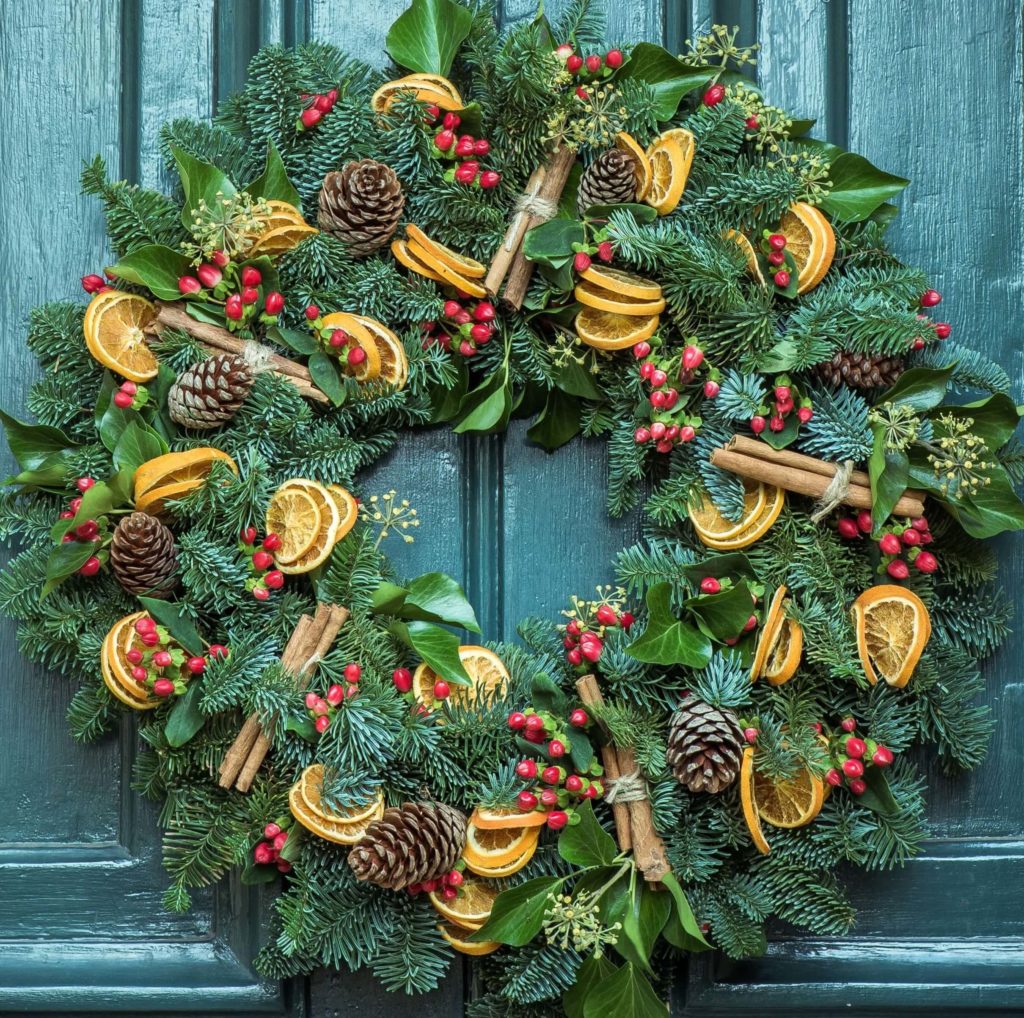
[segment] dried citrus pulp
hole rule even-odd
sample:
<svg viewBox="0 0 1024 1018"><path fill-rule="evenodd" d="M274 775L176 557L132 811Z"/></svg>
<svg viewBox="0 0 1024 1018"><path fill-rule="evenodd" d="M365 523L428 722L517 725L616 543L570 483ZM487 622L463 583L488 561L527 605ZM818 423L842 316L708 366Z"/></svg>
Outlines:
<svg viewBox="0 0 1024 1018"><path fill-rule="evenodd" d="M645 301L621 297L613 292L585 281L577 285L574 292L576 300L587 307L627 316L647 316L659 314L666 307L663 297Z"/></svg>
<svg viewBox="0 0 1024 1018"><path fill-rule="evenodd" d="M404 244L392 244L392 251L401 251L404 257L398 258L406 267L417 273L448 284L471 297L480 298L487 296L487 289L479 282L487 271L486 266L433 240L413 224L408 224Z"/></svg>
<svg viewBox="0 0 1024 1018"><path fill-rule="evenodd" d="M463 853L468 869L479 875L489 877L500 877L509 876L525 866L532 857L537 847L541 828L537 826L513 828L483 829L476 827L471 820L467 827L467 838Z"/></svg>
<svg viewBox="0 0 1024 1018"><path fill-rule="evenodd" d="M646 154L651 171L651 182L645 198L647 203L656 209L659 216L669 215L677 207L683 195L695 152L695 143L693 133L681 128L675 128L662 133L648 148Z"/></svg>
<svg viewBox="0 0 1024 1018"><path fill-rule="evenodd" d="M745 258L748 271L762 285L766 284L754 246L746 236L737 230L728 230L725 234L726 238L734 242Z"/></svg>
<svg viewBox="0 0 1024 1018"><path fill-rule="evenodd" d="M308 492L296 486L289 487L285 486L276 491L269 504L266 515L266 532L278 535L283 543L274 555L278 563L295 561L311 548L318 536L321 526L321 514L317 504Z"/></svg>
<svg viewBox="0 0 1024 1018"><path fill-rule="evenodd" d="M449 682L450 694L444 702L456 707L467 708L475 704L482 694L487 697L499 692L509 681L508 672L498 656L483 646L465 645L459 648L459 657L472 682L470 686L451 682L449 677L439 675L423 661L414 672L412 690L418 701L428 707L434 707L437 703L434 694L435 683L442 678ZM438 721L443 723L443 717L439 716Z"/></svg>
<svg viewBox="0 0 1024 1018"><path fill-rule="evenodd" d="M744 749L740 777L741 803L746 824L756 847L763 854L769 854L770 847L763 833L761 820L777 828L796 828L808 824L818 815L824 801L824 783L804 767L793 778L775 782L755 770L755 749L751 746Z"/></svg>
<svg viewBox="0 0 1024 1018"><path fill-rule="evenodd" d="M156 318L156 310L153 304L144 298L124 291L108 290L96 294L90 302L83 320L83 329L86 345L90 353L98 362L129 381L143 383L153 379L158 372L159 362L147 345L146 334Z"/></svg>
<svg viewBox="0 0 1024 1018"><path fill-rule="evenodd" d="M398 389L403 389L408 379L409 368L407 356L400 340L395 333L376 320L365 316L355 315L355 319L368 331L377 351L379 362L379 373L376 379L391 385Z"/></svg>
<svg viewBox="0 0 1024 1018"><path fill-rule="evenodd" d="M650 162L644 149L631 135L625 132L621 132L616 136L615 147L630 154L634 161L636 181L636 200L641 201L645 199L651 185L652 173Z"/></svg>
<svg viewBox="0 0 1024 1018"><path fill-rule="evenodd" d="M700 504L688 508L688 514L699 539L708 547L724 551L737 550L754 543L766 534L778 517L785 502L785 493L783 489L758 483L751 483L746 486L743 517L734 523L723 516L708 494L703 494Z"/></svg>
<svg viewBox="0 0 1024 1018"><path fill-rule="evenodd" d="M786 251L794 257L798 271L797 292L802 294L816 287L823 279L831 265L835 254L835 234L826 217L814 206L801 202L791 206L780 221L778 231L787 238Z"/></svg>
<svg viewBox="0 0 1024 1018"><path fill-rule="evenodd" d="M542 826L546 821L546 814L542 811L533 810L527 813L515 808L496 808L481 806L476 807L471 817L471 822L481 829L522 828L520 827Z"/></svg>
<svg viewBox="0 0 1024 1018"><path fill-rule="evenodd" d="M277 569L287 574L297 574L309 572L326 562L338 540L354 525L356 517L354 500L351 504L316 481L296 478L286 481L276 492L267 515L268 532L279 533L283 542L282 549L288 545L289 557L276 556ZM315 517L306 512L298 511L292 522L296 529L294 534L286 536L271 528L271 510L292 504L288 491L297 491L309 496L316 510ZM343 519L347 529L342 534L343 513L346 509L349 513ZM289 522L281 515L275 515L275 521ZM301 552L290 555L297 547L304 547ZM317 529L310 531L315 521Z"/></svg>
<svg viewBox="0 0 1024 1018"><path fill-rule="evenodd" d="M153 514L161 512L168 500L180 498L199 487L204 483L215 463L224 463L233 473L238 474L238 468L231 456L214 447L198 447L178 452L171 452L149 460L138 467L133 476L133 488L135 509Z"/></svg>
<svg viewBox="0 0 1024 1018"><path fill-rule="evenodd" d="M473 931L480 929L490 916L498 891L484 880L468 878L459 886L457 898L447 900L437 891L431 892L429 896L432 904L438 913L461 929Z"/></svg>
<svg viewBox="0 0 1024 1018"><path fill-rule="evenodd" d="M764 678L773 685L785 684L795 673L801 660L803 644L803 629L797 621L786 617L785 611L787 588L783 584L775 592L767 610L760 631L751 668L751 681Z"/></svg>
<svg viewBox="0 0 1024 1018"><path fill-rule="evenodd" d="M387 83L378 88L371 98L371 106L375 113L385 113L401 92L411 94L419 101L437 106L441 109L452 111L462 109L465 104L455 86L445 78L437 75L416 73Z"/></svg>
<svg viewBox="0 0 1024 1018"><path fill-rule="evenodd" d="M365 353L365 358L359 365L351 365L343 356L340 360L340 369L362 383L376 380L381 372L381 358L378 345L371 331L367 328L363 319L359 316L344 312L334 312L322 317L322 324L324 328L344 331Z"/></svg>
<svg viewBox="0 0 1024 1018"><path fill-rule="evenodd" d="M611 351L630 348L638 342L648 339L655 333L659 324L659 315L639 316L618 314L589 307L584 307L575 320L575 329L582 342L597 349Z"/></svg>
<svg viewBox="0 0 1024 1018"><path fill-rule="evenodd" d="M289 792L289 808L296 821L309 831L326 840L339 844L353 845L360 840L371 823L383 816L384 809L383 798L379 794L368 804L359 805L343 811L325 809L322 799L323 768L317 764L304 770Z"/></svg>
<svg viewBox="0 0 1024 1018"><path fill-rule="evenodd" d="M254 239L248 251L248 257L264 256L276 257L292 249L305 239L319 232L316 228L307 224L301 213L295 206L280 200L271 200L266 203L270 213L263 218L263 229Z"/></svg>
<svg viewBox="0 0 1024 1018"><path fill-rule="evenodd" d="M876 684L880 678L890 685L900 689L908 683L931 635L931 622L927 608L918 596L911 591L893 584L884 584L869 588L858 597L851 609L851 617L855 627L860 660L869 682Z"/></svg>

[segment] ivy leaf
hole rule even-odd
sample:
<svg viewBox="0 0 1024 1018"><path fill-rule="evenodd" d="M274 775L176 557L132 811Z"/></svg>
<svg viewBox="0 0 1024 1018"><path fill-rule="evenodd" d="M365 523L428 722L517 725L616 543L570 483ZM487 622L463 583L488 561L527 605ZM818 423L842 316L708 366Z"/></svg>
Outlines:
<svg viewBox="0 0 1024 1018"><path fill-rule="evenodd" d="M821 207L835 218L843 222L858 222L867 218L880 206L908 186L909 180L884 172L876 167L865 158L854 153L846 152L831 162L829 173L832 187L827 196L821 203Z"/></svg>
<svg viewBox="0 0 1024 1018"><path fill-rule="evenodd" d="M631 1018L668 1018L668 1006L659 999L645 976L632 963L627 962L624 966L592 988L586 998L583 1010L584 1018L605 1018L621 1016Z"/></svg>
<svg viewBox="0 0 1024 1018"><path fill-rule="evenodd" d="M989 483L979 488L977 494L965 497L949 497L935 482L929 467L920 471L921 487L929 487L936 495L944 500L944 508L970 536L980 539L986 539L1004 532L1024 529L1024 507L1004 469L1000 467L983 472L983 476L989 479ZM919 474L912 470L912 477L916 482Z"/></svg>
<svg viewBox="0 0 1024 1018"><path fill-rule="evenodd" d="M536 710L540 710L558 716L564 714L567 708L567 697L561 687L545 673L539 673L534 676L531 685L531 703Z"/></svg>
<svg viewBox="0 0 1024 1018"><path fill-rule="evenodd" d="M548 392L547 399L543 409L527 432L528 439L548 451L552 452L564 445L579 433L582 428L578 401L570 397L556 387Z"/></svg>
<svg viewBox="0 0 1024 1018"><path fill-rule="evenodd" d="M723 641L739 636L750 617L753 603L751 593L745 581L740 581L735 586L712 595L706 595L688 599L683 606L696 617L699 627L704 634L716 640Z"/></svg>
<svg viewBox="0 0 1024 1018"><path fill-rule="evenodd" d="M157 299L171 301L179 299L178 278L191 272L191 264L186 255L167 246L156 244L148 244L140 247L125 255L109 270L117 277L147 288Z"/></svg>
<svg viewBox="0 0 1024 1018"><path fill-rule="evenodd" d="M784 420L784 428L780 431L776 432L767 427L760 437L770 447L777 450L783 449L792 443L798 436L801 422L795 413L790 413Z"/></svg>
<svg viewBox="0 0 1024 1018"><path fill-rule="evenodd" d="M672 898L668 895L655 890L643 880L634 885L633 892L628 900L628 907L622 919L622 936L615 948L628 960L650 973L650 957L658 937L668 921L673 905Z"/></svg>
<svg viewBox="0 0 1024 1018"><path fill-rule="evenodd" d="M945 396L949 381L955 368L955 363L943 368L927 368L923 367L911 368L903 373L895 385L879 398L878 404L891 403L908 406L919 413L931 410L940 404Z"/></svg>
<svg viewBox="0 0 1024 1018"><path fill-rule="evenodd" d="M619 79L630 78L644 82L652 89L655 98L654 113L658 121L666 121L674 116L683 97L690 92L707 84L714 77L715 71L707 67L694 67L683 62L662 47L651 43L642 42L635 46L628 60L619 72Z"/></svg>
<svg viewBox="0 0 1024 1018"><path fill-rule="evenodd" d="M868 470L872 494L872 518L876 531L883 525L907 487L910 479L909 459L906 453L900 450L886 450L884 440L884 428L880 425L872 425L873 447L868 463Z"/></svg>
<svg viewBox="0 0 1024 1018"><path fill-rule="evenodd" d="M649 664L678 665L695 668L704 668L711 659L712 647L710 639L695 627L677 618L671 607L671 583L665 582L651 587L647 594L648 619L645 631L626 648L628 654L638 660Z"/></svg>
<svg viewBox="0 0 1024 1018"><path fill-rule="evenodd" d="M560 368L554 382L560 390L570 395L584 399L597 400L601 398L601 393L594 380L593 374L574 360L570 360Z"/></svg>
<svg viewBox="0 0 1024 1018"><path fill-rule="evenodd" d="M438 383L434 383L429 390L432 423L442 423L452 420L457 416L468 389L469 375L465 359L459 358L456 367L456 378L454 383L450 388Z"/></svg>
<svg viewBox="0 0 1024 1018"><path fill-rule="evenodd" d="M566 881L567 877L539 877L502 892L495 901L488 920L483 927L468 938L471 942L493 941L514 946L523 946L531 941L540 931L548 904L549 895L558 891Z"/></svg>
<svg viewBox="0 0 1024 1018"><path fill-rule="evenodd" d="M460 641L457 635L433 623L416 620L406 622L394 621L389 628L400 640L416 652L425 663L436 673L450 683L467 686L472 685L472 681L465 669L459 656Z"/></svg>
<svg viewBox="0 0 1024 1018"><path fill-rule="evenodd" d="M191 619L184 615L177 604L153 597L141 596L138 600L154 620L160 625L166 628L171 636L192 656L203 656L206 645Z"/></svg>
<svg viewBox="0 0 1024 1018"><path fill-rule="evenodd" d="M139 417L126 423L121 433L112 454L113 463L116 470L134 473L137 468L147 461L168 452L169 447L162 437Z"/></svg>
<svg viewBox="0 0 1024 1018"><path fill-rule="evenodd" d="M1014 401L1004 393L996 393L982 400L962 406L944 406L937 409L943 414L958 420L971 419L971 432L981 437L990 451L995 453L1008 441L1015 431L1020 420L1020 411ZM937 421L935 425L936 431L946 433L944 428Z"/></svg>
<svg viewBox="0 0 1024 1018"><path fill-rule="evenodd" d="M682 566L679 571L696 587L704 577L712 577L720 579L727 577L734 579L743 578L756 579L756 574L747 557L741 553L728 553L712 556L700 562Z"/></svg>
<svg viewBox="0 0 1024 1018"><path fill-rule="evenodd" d="M40 593L40 599L44 598L78 570L95 552L96 546L92 542L72 541L56 545L51 551L47 561L46 578Z"/></svg>
<svg viewBox="0 0 1024 1018"><path fill-rule="evenodd" d="M473 19L471 11L449 0L413 0L412 4L392 25L387 35L385 45L387 51L397 64L415 72L447 76L456 52L471 30Z"/></svg>
<svg viewBox="0 0 1024 1018"><path fill-rule="evenodd" d="M192 228L195 210L201 201L205 200L208 206L212 206L219 192L225 198L233 197L238 191L223 171L212 164L194 157L179 146L171 145L170 150L175 160L185 196L185 200L180 218L187 230Z"/></svg>
<svg viewBox="0 0 1024 1018"><path fill-rule="evenodd" d="M465 396L460 406L460 419L453 429L457 433L475 432L490 433L503 430L507 424L513 408L512 394L508 381L508 368L506 363L496 370L480 385Z"/></svg>
<svg viewBox="0 0 1024 1018"><path fill-rule="evenodd" d="M347 397L347 392L335 359L318 350L309 357L308 366L313 383L328 397L335 406L343 405Z"/></svg>
<svg viewBox="0 0 1024 1018"><path fill-rule="evenodd" d="M299 354L310 355L320 350L320 345L313 333L308 331L288 329L275 326L267 330L267 336L270 340Z"/></svg>
<svg viewBox="0 0 1024 1018"><path fill-rule="evenodd" d="M468 600L463 589L455 579L442 572L430 572L417 577L409 582L401 614L404 618L438 622L460 627L476 633L481 631L472 606Z"/></svg>
<svg viewBox="0 0 1024 1018"><path fill-rule="evenodd" d="M531 229L525 234L522 249L524 257L533 262L555 268L560 268L573 259L575 254L573 245L585 243L585 229L582 222L576 219L556 218Z"/></svg>
<svg viewBox="0 0 1024 1018"><path fill-rule="evenodd" d="M668 942L684 950L701 950L710 949L711 945L706 941L686 896L674 873L670 872L662 877L662 883L672 896L674 908L662 932Z"/></svg>
<svg viewBox="0 0 1024 1018"><path fill-rule="evenodd" d="M273 141L269 140L264 171L260 176L242 189L254 198L261 198L268 201L276 200L285 202L297 208L301 208L301 197L289 179L282 159Z"/></svg>
<svg viewBox="0 0 1024 1018"><path fill-rule="evenodd" d="M0 421L3 425L8 446L18 465L25 471L33 471L53 462L53 458L60 456L77 445L60 429L44 425L25 423L0 410Z"/></svg>
<svg viewBox="0 0 1024 1018"><path fill-rule="evenodd" d="M575 865L584 867L613 865L619 853L616 842L598 823L589 800L586 800L575 810L580 822L566 828L558 838L558 853L566 861Z"/></svg>
<svg viewBox="0 0 1024 1018"><path fill-rule="evenodd" d="M617 971L616 967L604 954L598 955L594 954L585 959L578 969L575 984L562 995L562 1005L568 1018L584 1018L584 1005L587 997L594 986L603 981Z"/></svg>
<svg viewBox="0 0 1024 1018"><path fill-rule="evenodd" d="M899 807L891 791L884 771L877 767L869 767L864 770L863 779L867 788L857 800L858 805L862 805L878 813L891 815L899 812Z"/></svg>
<svg viewBox="0 0 1024 1018"><path fill-rule="evenodd" d="M200 711L198 705L201 694L201 681L197 679L192 681L185 693L178 697L170 712L165 726L164 735L169 745L173 747L183 746L200 731L205 722L205 717Z"/></svg>

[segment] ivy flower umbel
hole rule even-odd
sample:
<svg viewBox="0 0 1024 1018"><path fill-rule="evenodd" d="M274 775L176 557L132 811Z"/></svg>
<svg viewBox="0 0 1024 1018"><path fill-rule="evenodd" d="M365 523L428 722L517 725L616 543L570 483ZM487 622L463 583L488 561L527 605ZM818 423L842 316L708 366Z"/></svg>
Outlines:
<svg viewBox="0 0 1024 1018"><path fill-rule="evenodd" d="M581 891L574 898L569 895L549 894L548 899L549 904L543 921L542 932L549 943L563 950L573 949L582 954L592 953L600 957L605 945L614 945L617 941L621 923L617 922L606 928L601 921L597 893Z"/></svg>
<svg viewBox="0 0 1024 1018"><path fill-rule="evenodd" d="M987 457L988 448L983 438L971 432L974 422L972 417L957 418L951 414L943 414L937 418L938 427L945 433L936 437L933 442L927 445L929 461L939 482L945 489L948 497L968 497L976 495L981 488L991 484L991 477L986 472L997 466L996 461Z"/></svg>
<svg viewBox="0 0 1024 1018"><path fill-rule="evenodd" d="M570 597L571 608L567 610L562 610L560 614L570 620L578 622L584 627L588 627L594 624L599 609L606 606L611 608L617 615L621 613L624 607L627 595L625 588L609 585L595 587L597 598L589 600L582 598L575 594Z"/></svg>
<svg viewBox="0 0 1024 1018"><path fill-rule="evenodd" d="M712 26L710 32L697 38L696 43L686 38L684 45L687 51L679 56L683 61L702 66L718 65L725 70L730 61L737 67L752 66L756 64L755 54L759 48L758 44L742 47L736 45L736 39L740 30L738 26L729 27L719 24Z"/></svg>
<svg viewBox="0 0 1024 1018"><path fill-rule="evenodd" d="M874 407L869 414L869 423L881 426L883 433L883 444L886 451L906 451L919 435L921 422L913 408L905 404L887 402Z"/></svg>
<svg viewBox="0 0 1024 1018"><path fill-rule="evenodd" d="M189 229L194 239L193 243L185 242L181 246L194 261L206 260L216 251L224 251L234 260L238 260L246 254L257 238L265 229L271 209L263 199L254 199L246 193L237 193L228 197L218 191L212 203L202 198L193 212Z"/></svg>
<svg viewBox="0 0 1024 1018"><path fill-rule="evenodd" d="M585 146L600 150L612 144L617 134L624 130L630 114L620 91L611 84L599 83L578 86L579 92L570 92L549 119L546 125L548 139L559 139L573 151Z"/></svg>
<svg viewBox="0 0 1024 1018"><path fill-rule="evenodd" d="M363 522L372 527L376 526L380 528L374 547L379 547L382 541L393 531L398 532L406 544L414 543L414 537L408 531L419 527L420 523L416 509L411 507L407 499L396 499L397 492L393 489L380 496L372 495L367 502L361 504L359 511Z"/></svg>

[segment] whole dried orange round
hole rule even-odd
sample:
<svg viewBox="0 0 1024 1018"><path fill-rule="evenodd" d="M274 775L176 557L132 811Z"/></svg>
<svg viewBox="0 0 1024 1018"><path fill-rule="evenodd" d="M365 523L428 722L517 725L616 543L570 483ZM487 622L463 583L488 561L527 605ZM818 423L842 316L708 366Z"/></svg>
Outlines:
<svg viewBox="0 0 1024 1018"><path fill-rule="evenodd" d="M855 628L860 659L868 681L875 685L881 677L889 685L902 689L909 682L931 635L931 621L927 608L918 596L911 591L894 584L883 584L869 588L858 597L851 608L851 616Z"/></svg>
<svg viewBox="0 0 1024 1018"><path fill-rule="evenodd" d="M98 362L129 381L143 383L155 377L159 368L159 362L147 344L147 331L156 319L156 309L151 302L137 295L115 290L108 290L96 294L91 301L83 321L83 329L86 345L92 355Z"/></svg>

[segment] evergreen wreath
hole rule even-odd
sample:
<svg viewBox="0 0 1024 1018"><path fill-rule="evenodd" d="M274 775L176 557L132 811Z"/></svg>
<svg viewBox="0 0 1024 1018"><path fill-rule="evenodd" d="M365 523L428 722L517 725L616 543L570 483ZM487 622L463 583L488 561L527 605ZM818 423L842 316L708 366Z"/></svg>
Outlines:
<svg viewBox="0 0 1024 1018"><path fill-rule="evenodd" d="M83 189L103 201L116 265L82 279L90 304L50 303L32 312L27 344L46 371L27 399L37 424L2 416L18 472L0 506L0 530L24 545L0 579L0 601L28 658L82 681L67 713L76 740L99 739L127 708L141 712L134 788L162 803L168 909L188 909L190 892L241 866L246 882L282 881L259 970L279 978L325 966L370 967L386 989L417 993L438 986L456 952L485 956L470 1016L663 1014L672 952L718 948L734 958L763 952L773 916L821 935L844 934L855 920L835 867L893 868L913 857L925 836L923 779L908 750L925 743L952 772L979 764L992 729L979 667L1007 635L1009 612L985 538L1024 526L1016 410L1006 372L927 317L941 297L885 245L903 180L808 134L813 126L767 104L747 76L755 56L720 26L675 57L654 44L608 49L599 10L576 0L553 26L542 16L499 33L487 4L414 0L387 34L394 77L324 44L262 50L212 123L177 120L164 127L161 145L181 187L170 195L109 179L99 158L84 170ZM529 439L552 451L578 435L608 435L608 511L618 515L646 500L647 538L617 556L614 584L570 603L561 620L526 619L517 644L463 645L459 633L480 631L459 584L441 573L401 579L382 547L389 534L408 541L420 518L396 492L355 500L358 473L393 447L406 429L448 422L460 434L500 431L513 416L534 416Z"/></svg>

